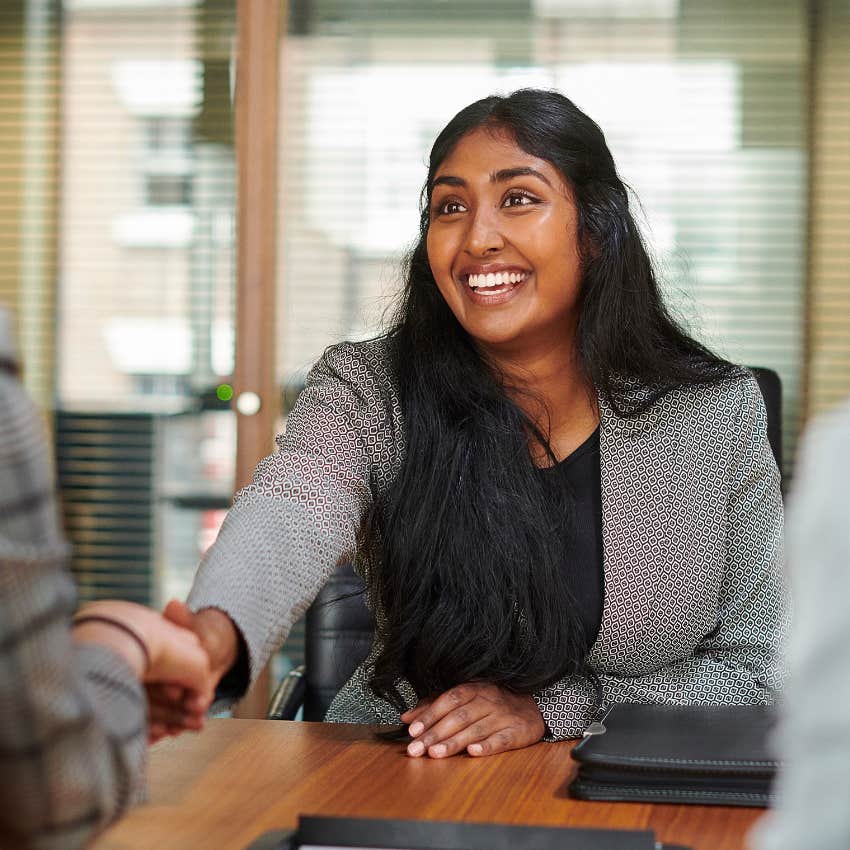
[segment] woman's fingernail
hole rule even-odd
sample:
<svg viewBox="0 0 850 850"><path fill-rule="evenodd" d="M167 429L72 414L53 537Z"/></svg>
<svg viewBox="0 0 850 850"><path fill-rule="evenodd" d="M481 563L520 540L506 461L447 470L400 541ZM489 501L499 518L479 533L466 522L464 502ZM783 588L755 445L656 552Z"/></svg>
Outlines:
<svg viewBox="0 0 850 850"><path fill-rule="evenodd" d="M409 726L408 732L411 737L416 737L421 734L424 729L424 725L420 721L416 721Z"/></svg>
<svg viewBox="0 0 850 850"><path fill-rule="evenodd" d="M418 756L422 755L424 751L424 747L423 743L419 741L415 741L409 745L407 750L409 755L414 756Z"/></svg>
<svg viewBox="0 0 850 850"><path fill-rule="evenodd" d="M482 746L476 743L477 744L471 744L467 749L470 754L476 755L480 755L483 751Z"/></svg>
<svg viewBox="0 0 850 850"><path fill-rule="evenodd" d="M445 744L439 744L432 747L430 751L430 754L435 757L441 757L446 754L447 748Z"/></svg>

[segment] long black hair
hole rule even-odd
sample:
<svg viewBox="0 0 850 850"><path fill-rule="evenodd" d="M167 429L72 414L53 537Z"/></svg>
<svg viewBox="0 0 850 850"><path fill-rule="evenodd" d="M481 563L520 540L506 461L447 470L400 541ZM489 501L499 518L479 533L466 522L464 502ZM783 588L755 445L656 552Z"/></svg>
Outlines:
<svg viewBox="0 0 850 850"><path fill-rule="evenodd" d="M577 350L584 373L617 416L636 416L672 389L720 381L737 371L680 329L664 307L652 265L629 208L628 196L599 126L559 92L526 89L477 101L459 112L440 133L431 150L427 180L422 193L419 240L407 259L405 285L392 326L387 333L403 414L406 454L398 476L388 491L378 495L362 526L358 549L377 620L378 651L368 672L371 689L404 711L405 703L398 686L406 678L419 698L436 695L463 681L487 681L519 693L532 693L566 676L592 675L584 663L588 650L578 610L565 581L564 530L572 526L572 498L567 490L555 505L528 450L531 438L554 460L547 438L516 402L516 387L509 393L501 376L485 361L440 294L430 269L426 248L432 186L437 169L464 136L482 127L507 136L526 152L554 164L571 188L578 211L578 240L583 249Z"/></svg>

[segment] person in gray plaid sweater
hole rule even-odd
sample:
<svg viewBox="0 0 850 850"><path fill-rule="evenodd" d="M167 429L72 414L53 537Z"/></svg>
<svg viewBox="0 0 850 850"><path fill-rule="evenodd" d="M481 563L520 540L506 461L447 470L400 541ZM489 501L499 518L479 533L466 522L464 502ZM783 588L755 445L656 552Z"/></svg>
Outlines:
<svg viewBox="0 0 850 850"><path fill-rule="evenodd" d="M143 606L121 601L96 602L76 612L76 592L67 568L69 549L60 527L47 441L41 416L17 379L18 366L8 313L0 311L0 602L0 848L74 850L112 821L143 793L146 739L169 733L168 723L148 730L144 682L164 682L185 689L181 719L199 729L211 697L208 660L196 637Z"/></svg>

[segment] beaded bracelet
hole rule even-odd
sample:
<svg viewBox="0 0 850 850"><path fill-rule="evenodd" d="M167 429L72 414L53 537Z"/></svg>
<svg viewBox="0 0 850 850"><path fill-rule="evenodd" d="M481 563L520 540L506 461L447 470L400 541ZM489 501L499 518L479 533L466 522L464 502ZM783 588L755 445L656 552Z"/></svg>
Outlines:
<svg viewBox="0 0 850 850"><path fill-rule="evenodd" d="M145 673L151 668L151 657L147 646L144 640L138 632L132 627L120 620L103 614L91 614L83 613L72 619L72 626L76 626L87 622L99 622L111 625L129 635L138 645L143 654L145 661Z"/></svg>

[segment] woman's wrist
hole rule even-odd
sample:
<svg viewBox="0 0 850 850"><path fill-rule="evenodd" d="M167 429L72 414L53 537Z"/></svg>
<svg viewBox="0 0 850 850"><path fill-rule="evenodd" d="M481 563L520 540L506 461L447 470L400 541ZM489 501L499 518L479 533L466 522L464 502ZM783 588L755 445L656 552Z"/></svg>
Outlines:
<svg viewBox="0 0 850 850"><path fill-rule="evenodd" d="M195 630L210 658L210 664L214 673L219 677L228 671L236 661L239 649L239 633L232 619L222 610L215 608L204 608L195 613Z"/></svg>

